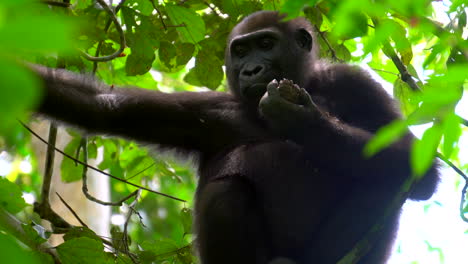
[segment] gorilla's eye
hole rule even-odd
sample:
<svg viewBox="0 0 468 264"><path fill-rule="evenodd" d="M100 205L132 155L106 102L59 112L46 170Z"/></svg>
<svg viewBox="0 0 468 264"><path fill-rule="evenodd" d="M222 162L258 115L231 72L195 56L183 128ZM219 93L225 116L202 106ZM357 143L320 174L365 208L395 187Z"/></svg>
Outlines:
<svg viewBox="0 0 468 264"><path fill-rule="evenodd" d="M265 37L261 39L259 43L259 47L264 50L268 50L272 48L274 44L274 40L273 39L268 37Z"/></svg>
<svg viewBox="0 0 468 264"><path fill-rule="evenodd" d="M238 44L233 47L233 51L236 56L241 57L245 56L247 53L247 47L244 45L242 45Z"/></svg>

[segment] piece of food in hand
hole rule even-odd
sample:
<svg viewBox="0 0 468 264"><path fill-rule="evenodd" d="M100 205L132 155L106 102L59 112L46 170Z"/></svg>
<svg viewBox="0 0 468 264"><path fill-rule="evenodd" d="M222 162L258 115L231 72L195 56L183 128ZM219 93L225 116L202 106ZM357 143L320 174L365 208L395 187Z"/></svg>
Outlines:
<svg viewBox="0 0 468 264"><path fill-rule="evenodd" d="M301 98L300 87L292 82L291 80L284 79L279 82L278 90L281 97L290 102L296 104L301 104Z"/></svg>

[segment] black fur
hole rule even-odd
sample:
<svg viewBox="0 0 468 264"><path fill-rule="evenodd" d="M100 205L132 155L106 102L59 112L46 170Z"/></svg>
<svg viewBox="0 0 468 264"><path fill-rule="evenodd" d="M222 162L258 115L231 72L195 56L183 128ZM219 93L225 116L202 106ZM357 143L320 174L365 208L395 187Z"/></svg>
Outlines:
<svg viewBox="0 0 468 264"><path fill-rule="evenodd" d="M199 154L199 183L196 195L195 225L198 236L198 249L203 264L264 264L274 260L274 263L321 264L335 263L349 251L379 219L410 173L408 157L412 138L411 133L370 159L362 158L362 148L379 128L400 117L394 102L370 76L356 67L340 64L328 64L317 59L317 47L311 25L303 18L283 22L276 12L258 12L246 18L234 28L228 40L226 55L227 76L232 94L217 92L188 92L169 94L135 88L129 89L115 89L91 79L62 70L53 70L38 66L32 67L44 80L46 91L44 100L39 109L40 113L95 133L111 134ZM397 227L399 212L394 212L370 252L359 263L371 264L384 263ZM437 183L438 173L433 167L409 196L414 199L429 199ZM290 79L308 92L295 88L303 103L289 102L275 92L278 85L271 80ZM266 93L267 84L274 88Z"/></svg>

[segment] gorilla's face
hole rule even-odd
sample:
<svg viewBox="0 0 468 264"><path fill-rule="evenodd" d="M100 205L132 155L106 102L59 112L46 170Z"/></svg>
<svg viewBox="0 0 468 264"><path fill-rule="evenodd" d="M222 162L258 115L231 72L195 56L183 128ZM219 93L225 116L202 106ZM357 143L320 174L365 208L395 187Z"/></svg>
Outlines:
<svg viewBox="0 0 468 264"><path fill-rule="evenodd" d="M231 91L243 101L252 106L257 106L260 99L266 91L266 85L273 80L289 79L302 86L305 73L304 70L310 62L310 55L312 48L312 36L307 30L301 27L293 28L294 23L288 22L281 22L282 17L276 14L264 13L249 19L245 20L236 26L233 30L229 39L226 54L226 64L227 76Z"/></svg>

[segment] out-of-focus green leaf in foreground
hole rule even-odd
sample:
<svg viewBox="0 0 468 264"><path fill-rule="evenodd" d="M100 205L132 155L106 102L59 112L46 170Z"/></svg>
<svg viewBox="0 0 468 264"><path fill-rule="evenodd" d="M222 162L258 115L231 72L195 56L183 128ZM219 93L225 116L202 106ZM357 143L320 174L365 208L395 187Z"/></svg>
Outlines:
<svg viewBox="0 0 468 264"><path fill-rule="evenodd" d="M57 251L63 264L69 264L79 263L86 264L100 264L113 263L113 261L108 257L104 251L104 248L101 242L91 239L87 237L82 237L69 240L57 247Z"/></svg>
<svg viewBox="0 0 468 264"><path fill-rule="evenodd" d="M14 238L6 234L0 232L0 258L2 259L2 263L17 264L36 264L40 263L38 256L36 256L40 253L34 253L30 251L27 251L18 244L14 239ZM41 263L47 263L46 261Z"/></svg>
<svg viewBox="0 0 468 264"><path fill-rule="evenodd" d="M3 193L0 197L0 206L9 212L14 214L19 212L26 207L26 203L22 197L22 193L20 187L14 183L4 178L0 178L0 193Z"/></svg>
<svg viewBox="0 0 468 264"><path fill-rule="evenodd" d="M30 0L2 0L0 3L0 69L3 69L0 73L0 133L6 136L7 139L14 140L14 137L8 137L13 133L15 126L17 126L16 118L20 118L27 110L32 108L38 102L39 96L39 82L35 76L24 67L20 65L18 61L27 59L30 60L32 55L45 54L53 52L66 52L70 51L72 46L71 35L74 30L72 23L63 17L51 13L47 6L36 1ZM31 8L31 6L37 6L38 8Z"/></svg>

